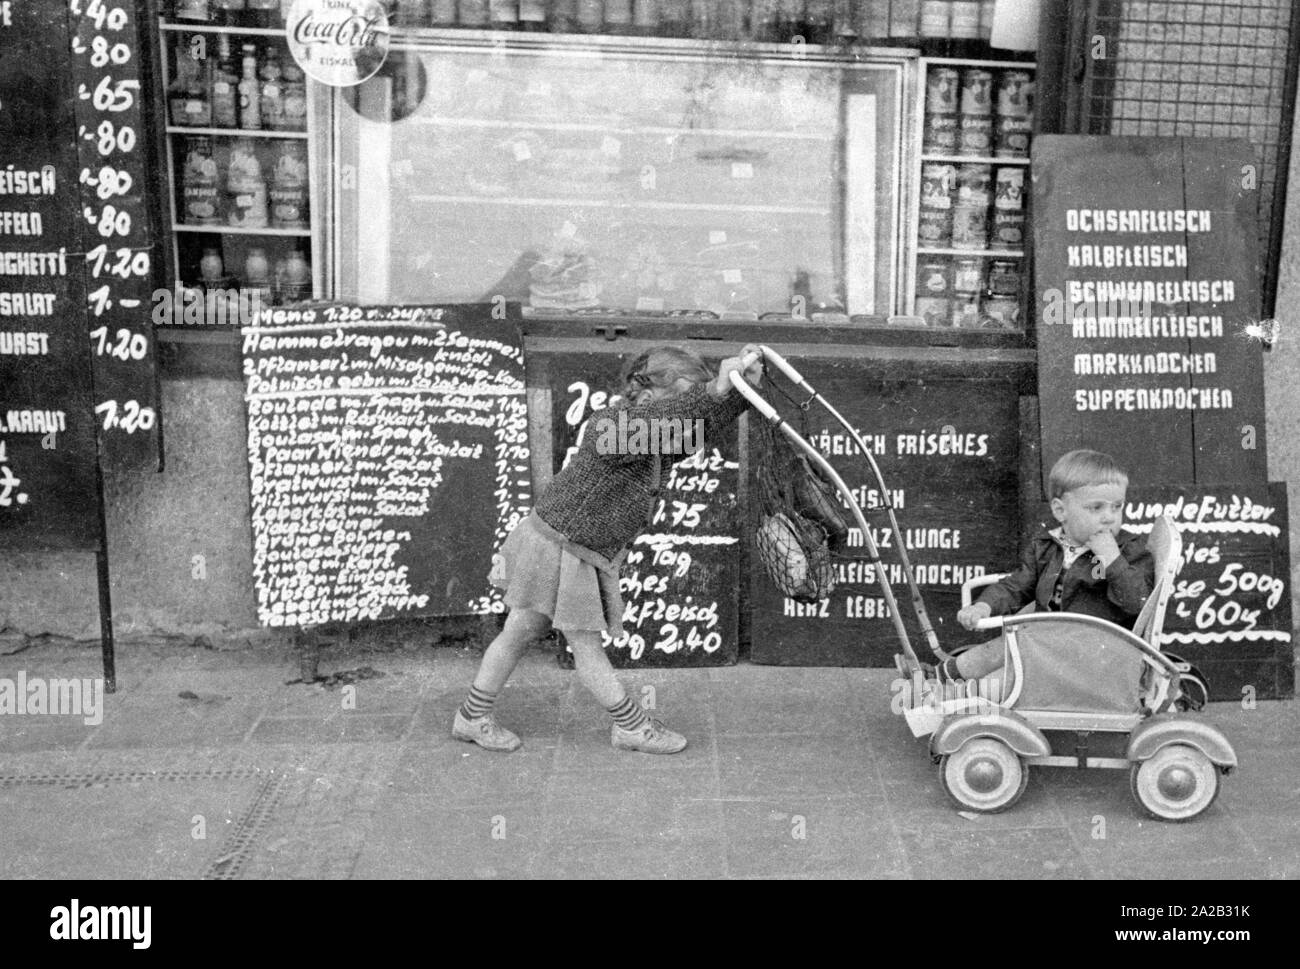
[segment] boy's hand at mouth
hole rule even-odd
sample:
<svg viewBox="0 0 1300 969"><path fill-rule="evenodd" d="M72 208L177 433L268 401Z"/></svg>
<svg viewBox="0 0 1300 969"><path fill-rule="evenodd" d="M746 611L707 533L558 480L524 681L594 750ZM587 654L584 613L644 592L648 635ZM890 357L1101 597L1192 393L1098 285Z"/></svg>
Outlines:
<svg viewBox="0 0 1300 969"><path fill-rule="evenodd" d="M1098 560L1103 568L1107 568L1112 562L1120 556L1120 552L1114 536L1109 529L1101 529L1092 535L1087 542L1087 546Z"/></svg>

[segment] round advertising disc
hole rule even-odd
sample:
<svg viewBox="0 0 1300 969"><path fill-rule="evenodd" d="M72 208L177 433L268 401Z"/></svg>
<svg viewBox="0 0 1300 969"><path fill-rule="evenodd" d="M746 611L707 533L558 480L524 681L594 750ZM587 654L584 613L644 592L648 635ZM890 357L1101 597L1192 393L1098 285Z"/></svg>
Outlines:
<svg viewBox="0 0 1300 969"><path fill-rule="evenodd" d="M349 87L359 84L374 75L386 61L389 44L389 24L382 0L294 0L286 19L286 34L292 56L305 73L315 80L332 87Z"/></svg>

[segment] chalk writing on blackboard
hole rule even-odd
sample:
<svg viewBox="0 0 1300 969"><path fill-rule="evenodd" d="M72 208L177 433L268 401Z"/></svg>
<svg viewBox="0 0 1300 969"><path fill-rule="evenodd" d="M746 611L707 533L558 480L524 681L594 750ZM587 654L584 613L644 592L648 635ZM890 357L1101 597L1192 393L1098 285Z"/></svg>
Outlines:
<svg viewBox="0 0 1300 969"><path fill-rule="evenodd" d="M247 390L255 578L260 622L273 626L348 622L417 615L501 612L501 593L486 584L492 554L527 511L531 500L522 353L516 324L477 319L461 322L437 308L327 307L319 309L265 311L260 325L243 330L244 372Z"/></svg>

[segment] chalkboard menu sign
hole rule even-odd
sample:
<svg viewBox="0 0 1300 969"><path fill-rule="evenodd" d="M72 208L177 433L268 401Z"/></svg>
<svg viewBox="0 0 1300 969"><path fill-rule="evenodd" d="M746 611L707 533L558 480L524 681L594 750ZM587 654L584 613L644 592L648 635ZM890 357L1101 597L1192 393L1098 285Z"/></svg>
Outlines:
<svg viewBox="0 0 1300 969"><path fill-rule="evenodd" d="M98 420L102 458L107 468L159 469L160 435L151 296L154 286L154 242L145 195L156 188L144 160L148 138L142 109L141 56L135 3L125 0L68 0L64 3L47 2L34 5L69 16L73 122L61 131L63 138L76 144L79 159L80 219L76 220L82 242L73 251L85 253L86 301L93 366L94 410ZM55 75L62 82L70 73Z"/></svg>
<svg viewBox="0 0 1300 969"><path fill-rule="evenodd" d="M95 479L95 438L85 309L86 291L82 267L77 152L73 143L74 107L66 89L71 57L66 8L59 4L0 1L0 539L6 549L94 549L100 541Z"/></svg>
<svg viewBox="0 0 1300 969"><path fill-rule="evenodd" d="M1247 686L1260 699L1295 695L1286 488L1281 482L1264 487L1187 488L1131 486L1127 496L1125 526L1136 532L1149 532L1152 522L1165 513L1174 517L1183 539L1183 563L1166 614L1162 648L1195 664L1209 680L1212 699L1240 700Z"/></svg>
<svg viewBox="0 0 1300 969"><path fill-rule="evenodd" d="M966 633L955 621L961 586L968 578L1013 567L1018 556L1019 387L1011 382L968 380L867 381L852 364L796 360L799 371L857 429L879 465L933 626L943 647L978 641L983 634ZM859 529L853 526L846 550L832 557L838 585L827 599L805 605L781 594L751 551L752 659L760 664L791 665L885 666L902 649ZM807 413L807 437L827 458L854 491L882 557L914 649L925 659L930 653L921 636L879 488L867 462L843 427L815 404ZM751 548L761 509L752 501L747 539ZM766 395L800 431L800 422L771 394ZM763 460L751 431L751 470Z"/></svg>
<svg viewBox="0 0 1300 969"><path fill-rule="evenodd" d="M617 639L602 636L612 664L621 668L721 666L735 664L738 656L738 605L735 591L739 584L738 435L734 426L715 442L673 464L665 457L661 490L651 513L651 521L632 544L621 575L624 635ZM558 356L550 361L548 383L551 391L554 470L562 468L589 427L588 418L606 408L625 358L646 348L641 346L616 353L589 353Z"/></svg>
<svg viewBox="0 0 1300 969"><path fill-rule="evenodd" d="M1047 135L1035 140L1033 151L1035 277L1038 297L1039 382L1044 474L1061 454L1080 446L1108 451L1147 480L1207 484L1267 482L1255 221L1259 163L1253 148L1243 141L1222 139L1140 138Z"/></svg>
<svg viewBox="0 0 1300 969"><path fill-rule="evenodd" d="M263 311L257 325L242 330L258 617L264 625L300 627L430 615L479 614L504 611L500 595L487 581L494 553L531 504L523 360L517 303L495 313L491 305L421 307L329 305Z"/></svg>

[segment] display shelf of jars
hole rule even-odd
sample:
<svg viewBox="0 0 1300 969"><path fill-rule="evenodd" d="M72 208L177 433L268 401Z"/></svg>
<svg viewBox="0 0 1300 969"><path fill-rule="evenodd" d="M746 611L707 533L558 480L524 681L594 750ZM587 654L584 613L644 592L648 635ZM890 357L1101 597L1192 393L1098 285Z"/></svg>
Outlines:
<svg viewBox="0 0 1300 969"><path fill-rule="evenodd" d="M207 293L205 321L245 323L254 308L311 298L317 288L313 283L313 233L310 212L310 168L306 77L289 54L282 29L160 22L162 75L166 99L166 148L170 195L173 208L171 251L175 277L182 292ZM244 318L229 315L238 308Z"/></svg>
<svg viewBox="0 0 1300 969"><path fill-rule="evenodd" d="M906 308L911 316L925 320L925 326L1024 331L1027 312L1025 276L1026 204L1033 122L1034 63L1024 61L921 57L918 63L915 156L918 160L912 175L911 222L917 229L907 275L915 282Z"/></svg>

